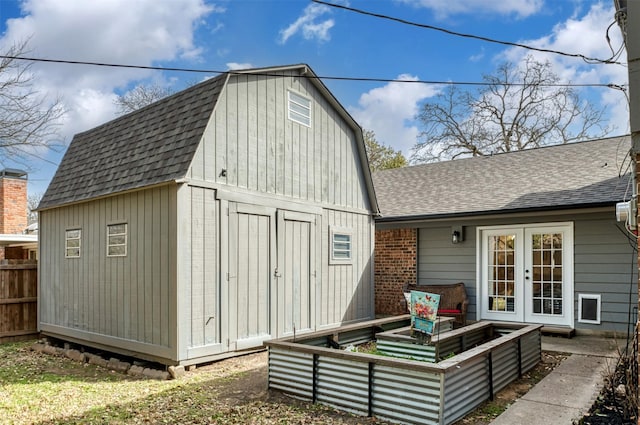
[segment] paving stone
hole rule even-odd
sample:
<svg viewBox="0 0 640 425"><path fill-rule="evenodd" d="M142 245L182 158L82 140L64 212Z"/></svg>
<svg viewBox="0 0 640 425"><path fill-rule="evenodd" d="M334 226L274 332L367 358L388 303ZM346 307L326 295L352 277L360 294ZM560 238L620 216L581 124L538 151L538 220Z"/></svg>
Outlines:
<svg viewBox="0 0 640 425"><path fill-rule="evenodd" d="M116 358L112 358L107 362L107 367L118 372L126 373L127 371L131 366L131 364L127 362L120 361L120 360Z"/></svg>
<svg viewBox="0 0 640 425"><path fill-rule="evenodd" d="M87 354L87 359L88 363L103 367L107 367L107 360L103 358L100 356L93 354Z"/></svg>
<svg viewBox="0 0 640 425"><path fill-rule="evenodd" d="M39 343L35 343L30 347L33 351L40 352L44 352L45 345L43 343L37 342Z"/></svg>
<svg viewBox="0 0 640 425"><path fill-rule="evenodd" d="M65 352L65 356L71 359L76 361L83 362L85 361L85 354L79 351L80 350L71 349L67 349Z"/></svg>
<svg viewBox="0 0 640 425"><path fill-rule="evenodd" d="M144 373L144 367L137 365L134 364L128 369L127 374L134 376L142 376Z"/></svg>
<svg viewBox="0 0 640 425"><path fill-rule="evenodd" d="M168 371L172 379L178 379L186 374L185 369L183 366L168 366Z"/></svg>
<svg viewBox="0 0 640 425"><path fill-rule="evenodd" d="M44 352L48 354L55 355L59 354L58 353L56 349L57 348L50 345L45 345L43 349Z"/></svg>
<svg viewBox="0 0 640 425"><path fill-rule="evenodd" d="M153 379L165 380L169 379L170 375L168 372L156 369L149 368L145 368L143 372L143 375Z"/></svg>

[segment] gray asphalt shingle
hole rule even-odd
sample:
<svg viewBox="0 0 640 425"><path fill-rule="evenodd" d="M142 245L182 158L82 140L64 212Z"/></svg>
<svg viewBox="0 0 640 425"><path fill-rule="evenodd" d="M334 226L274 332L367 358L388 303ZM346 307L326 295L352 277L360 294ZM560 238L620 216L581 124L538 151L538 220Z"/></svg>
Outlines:
<svg viewBox="0 0 640 425"><path fill-rule="evenodd" d="M630 137L625 136L540 148L485 157L477 157L408 167L377 172L373 176L376 193L383 219L397 217L417 216L432 217L497 212L509 212L531 209L535 210L584 207L600 205L612 205L631 196L628 152L631 146ZM624 175L619 177L620 169Z"/></svg>
<svg viewBox="0 0 640 425"><path fill-rule="evenodd" d="M175 180L185 176L226 79L223 74L88 131L75 135L39 205L40 209L76 202L110 194Z"/></svg>

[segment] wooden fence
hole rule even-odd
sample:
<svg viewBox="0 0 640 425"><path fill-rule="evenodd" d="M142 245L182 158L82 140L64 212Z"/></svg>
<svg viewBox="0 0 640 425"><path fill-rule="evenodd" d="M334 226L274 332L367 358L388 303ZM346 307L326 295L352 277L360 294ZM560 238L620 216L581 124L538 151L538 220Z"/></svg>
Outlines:
<svg viewBox="0 0 640 425"><path fill-rule="evenodd" d="M37 262L28 260L17 264L0 264L0 343L14 341L32 337L37 334Z"/></svg>

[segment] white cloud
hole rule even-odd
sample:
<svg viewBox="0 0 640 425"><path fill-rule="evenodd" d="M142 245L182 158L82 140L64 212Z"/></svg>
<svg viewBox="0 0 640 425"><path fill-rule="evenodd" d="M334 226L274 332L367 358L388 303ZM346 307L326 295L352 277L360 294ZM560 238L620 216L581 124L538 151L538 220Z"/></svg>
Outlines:
<svg viewBox="0 0 640 425"><path fill-rule="evenodd" d="M250 69L255 67L250 63L242 63L230 62L225 65L229 68L228 69L232 71L237 70Z"/></svg>
<svg viewBox="0 0 640 425"><path fill-rule="evenodd" d="M436 94L437 90L433 87L425 84L415 83L391 82L381 87L375 88L361 95L358 102L358 106L349 108L350 112L361 126L365 129L375 131L376 139L381 142L403 152L407 157L411 156L411 151L416 142L419 131L414 119L419 109L419 105L421 101ZM418 77L406 74L401 74L396 79L408 81L418 81Z"/></svg>
<svg viewBox="0 0 640 425"><path fill-rule="evenodd" d="M280 35L279 42L282 44L286 43L288 39L300 32L306 40L311 40L316 39L319 41L328 41L330 38L329 31L335 24L334 19L327 19L321 20L320 18L327 14L331 13L330 7L324 5L312 3L307 6L300 17L286 28L280 31Z"/></svg>
<svg viewBox="0 0 640 425"><path fill-rule="evenodd" d="M569 53L574 53L593 58L608 59L613 54L605 38L607 27L613 22L615 10L612 4L596 3L585 14L573 16L564 22L558 23L549 35L533 40L523 40L522 44ZM518 64L525 55L530 55L541 61L549 61L563 82L571 82L576 84L595 83L623 85L628 82L628 72L625 66L610 64L591 64L579 59L548 53L534 52L516 48L511 48L500 57ZM615 135L629 132L628 125L629 113L626 98L622 92L606 88L589 90L595 93L590 100L606 109L610 118L610 124L616 128ZM616 50L622 45L622 39L618 25L613 25L609 31L612 49ZM618 62L626 63L626 53L624 49ZM589 94L584 89L582 93Z"/></svg>
<svg viewBox="0 0 640 425"><path fill-rule="evenodd" d="M416 7L427 8L432 10L438 19L443 19L456 14L488 14L513 15L519 18L524 18L530 16L539 12L544 4L544 0L511 0L507 1L501 0L466 0L462 1L440 0L396 0Z"/></svg>
<svg viewBox="0 0 640 425"><path fill-rule="evenodd" d="M485 56L485 50L483 46L478 53L470 56L469 59L469 61L474 62L478 62L484 58Z"/></svg>
<svg viewBox="0 0 640 425"><path fill-rule="evenodd" d="M32 56L54 59L141 65L151 65L158 61L168 61L182 59L196 60L202 55L202 49L194 43L194 31L211 12L221 12L220 8L206 4L204 0L174 0L170 1L144 0L118 0L91 2L80 0L26 0L21 5L22 17L7 20L7 29L0 39L0 46L7 46L28 38ZM114 118L114 91L132 82L154 75L154 71L121 68L35 63L32 69L36 72L36 91L60 96L68 112L62 130L68 141L73 134Z"/></svg>

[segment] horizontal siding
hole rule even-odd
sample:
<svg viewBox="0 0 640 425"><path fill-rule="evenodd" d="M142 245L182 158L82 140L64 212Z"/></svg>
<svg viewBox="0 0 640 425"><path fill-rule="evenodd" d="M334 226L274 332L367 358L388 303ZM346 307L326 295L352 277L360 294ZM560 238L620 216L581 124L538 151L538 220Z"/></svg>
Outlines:
<svg viewBox="0 0 640 425"><path fill-rule="evenodd" d="M193 159L190 174L192 178L295 199L336 206L369 209L369 205L363 171L359 158L356 134L308 79L298 77L294 71L282 77L274 77L255 75L239 75L231 77L225 89L221 94L201 144ZM312 99L312 122L310 128L287 119L287 93L290 89Z"/></svg>
<svg viewBox="0 0 640 425"><path fill-rule="evenodd" d="M634 252L626 237L617 226L615 219L615 213L612 211L578 215L561 215L546 217L545 222L574 221L574 306L575 328L580 329L600 330L626 332L629 312L637 303L637 264ZM451 226L466 223L428 224L419 229L418 246L418 283L423 284L452 283L461 281L465 283L470 300L469 319L476 319L476 226L506 225L527 223L523 218L505 218L501 220L479 220L473 225L465 225L464 242L455 245L450 242ZM583 324L578 322L578 297L579 293L602 294L602 325ZM542 222L538 217L535 222Z"/></svg>
<svg viewBox="0 0 640 425"><path fill-rule="evenodd" d="M176 249L176 190L174 185L120 195L61 208L42 211L40 215L40 269L41 299L40 322L73 330L86 332L163 347L173 347L175 343L175 307L171 301L175 299ZM106 257L107 240L106 234L107 224L128 223L127 257ZM76 228L82 229L81 258L64 258L65 230Z"/></svg>
<svg viewBox="0 0 640 425"><path fill-rule="evenodd" d="M418 232L418 283L422 285L443 284L464 282L469 300L468 319L476 319L476 275L475 226L465 226L463 243L455 244L451 243L451 224L442 227L420 228Z"/></svg>
<svg viewBox="0 0 640 425"><path fill-rule="evenodd" d="M575 313L577 329L604 330L613 330L619 332L626 332L629 319L629 309L637 306L637 263L636 256L626 237L617 227L615 220L615 215L611 213L592 216L584 220L576 220L574 229L575 247ZM601 294L601 325L578 323L578 297L579 293L596 294ZM631 321L635 323L635 319L632 315Z"/></svg>

